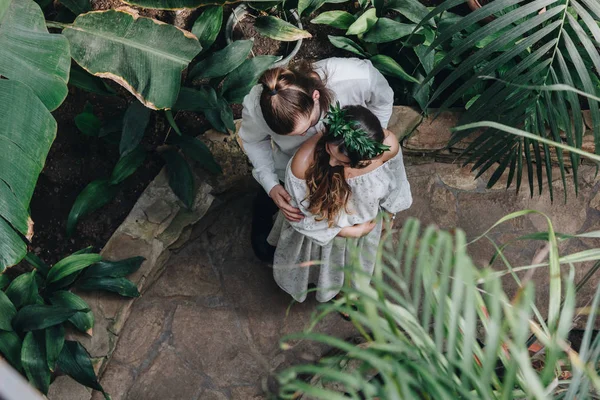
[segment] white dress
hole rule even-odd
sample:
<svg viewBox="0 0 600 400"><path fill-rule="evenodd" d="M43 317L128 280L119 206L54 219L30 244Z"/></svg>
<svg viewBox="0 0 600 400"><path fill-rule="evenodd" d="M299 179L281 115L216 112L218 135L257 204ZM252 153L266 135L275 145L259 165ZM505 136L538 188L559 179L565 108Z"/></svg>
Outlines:
<svg viewBox="0 0 600 400"><path fill-rule="evenodd" d="M291 170L291 159L286 170L285 187L292 197L291 204L299 208L306 217L300 222L289 222L280 211L268 239L270 244L276 246L273 268L275 280L280 287L300 303L307 298L308 284L312 283L317 286L316 299L321 302L328 302L339 292L344 283L344 273L343 268L357 244L359 261L365 272L372 274L382 229L381 218L376 227L367 235L357 240L337 237L342 228L374 220L382 209L392 213L397 213L410 207L412 200L409 183L406 176L401 150L397 155L372 171L347 179L352 191L348 204L348 212L342 211L336 224L330 228L327 221L317 221L314 215L307 210L308 204L306 200L308 189L305 181L294 176Z"/></svg>

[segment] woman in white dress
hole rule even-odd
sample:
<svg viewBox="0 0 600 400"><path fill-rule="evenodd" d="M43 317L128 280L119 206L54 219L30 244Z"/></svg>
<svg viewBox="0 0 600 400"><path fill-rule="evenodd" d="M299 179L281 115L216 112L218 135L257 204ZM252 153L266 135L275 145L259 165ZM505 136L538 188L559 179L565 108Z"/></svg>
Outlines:
<svg viewBox="0 0 600 400"><path fill-rule="evenodd" d="M299 302L306 300L309 283L317 286L316 299L321 302L327 302L337 295L344 283L345 276L343 268L353 254L353 246L357 246L360 264L366 273L372 274L375 262L375 256L382 233L382 218L376 218L383 210L393 215L410 207L412 200L409 183L406 176L399 144L394 134L382 128L380 122L374 114L363 106L347 106L340 109L338 104L326 115L324 131L304 143L287 165L285 187L291 197L291 204L300 209L305 217L299 221L288 221L280 211L268 241L276 247L273 267L275 279L279 286Z"/></svg>
<svg viewBox="0 0 600 400"><path fill-rule="evenodd" d="M254 87L244 100L241 126L238 135L253 166L253 175L263 189L259 191L254 206L251 240L255 253L263 261L272 262L274 249L267 245L266 239L273 225L273 217L279 209L289 221L298 221L303 217L302 212L289 204L290 196L281 183L285 178L285 168L293 155L303 143L323 128L320 121L331 104L338 102L342 105L363 105L376 115L381 125L386 128L392 113L394 94L387 81L369 60L362 60L355 58L329 58L312 64L300 62L289 68L277 68L266 71L261 80L261 84Z"/></svg>

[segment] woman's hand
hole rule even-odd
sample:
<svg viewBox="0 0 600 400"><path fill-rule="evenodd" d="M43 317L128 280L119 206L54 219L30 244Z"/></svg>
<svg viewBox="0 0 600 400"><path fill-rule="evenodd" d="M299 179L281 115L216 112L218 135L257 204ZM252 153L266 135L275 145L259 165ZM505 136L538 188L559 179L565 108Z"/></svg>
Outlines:
<svg viewBox="0 0 600 400"><path fill-rule="evenodd" d="M282 212L287 220L291 222L297 222L301 221L304 217L300 209L293 207L290 203L291 199L290 195L280 183L271 189L269 195L277 206Z"/></svg>
<svg viewBox="0 0 600 400"><path fill-rule="evenodd" d="M374 221L369 221L364 223L355 225L348 227L343 228L337 236L348 238L359 238L365 236L371 232L375 228L376 224Z"/></svg>

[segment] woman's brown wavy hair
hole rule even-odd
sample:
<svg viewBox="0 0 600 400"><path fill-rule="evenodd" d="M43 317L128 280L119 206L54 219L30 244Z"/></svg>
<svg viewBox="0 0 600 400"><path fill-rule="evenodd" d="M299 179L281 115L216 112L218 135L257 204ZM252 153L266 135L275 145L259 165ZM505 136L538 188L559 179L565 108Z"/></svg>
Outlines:
<svg viewBox="0 0 600 400"><path fill-rule="evenodd" d="M311 64L306 61L302 61L289 68L275 68L265 72L260 81L263 86L263 90L260 99L260 104L264 119L269 127L277 134L284 135L293 132L299 120L310 117L315 104L312 95L315 89L320 92L319 103L321 111L327 111L333 99L333 93L324 85L326 84L314 70Z"/></svg>
<svg viewBox="0 0 600 400"><path fill-rule="evenodd" d="M342 209L348 212L346 207L352 192L350 187L345 178L343 166L331 167L330 162L330 156L325 148L328 144L336 146L341 153L350 159L349 168L364 168L370 164L370 160L363 159L360 154L347 148L342 137L335 137L326 130L323 136L316 145L313 164L307 169L305 177L308 188L307 199L309 203L308 210L313 214L317 216L317 220L327 220L330 227L335 223ZM360 106L344 106L346 120L356 122L355 127L364 130L372 140L383 143L385 136L381 123L373 113L364 107Z"/></svg>

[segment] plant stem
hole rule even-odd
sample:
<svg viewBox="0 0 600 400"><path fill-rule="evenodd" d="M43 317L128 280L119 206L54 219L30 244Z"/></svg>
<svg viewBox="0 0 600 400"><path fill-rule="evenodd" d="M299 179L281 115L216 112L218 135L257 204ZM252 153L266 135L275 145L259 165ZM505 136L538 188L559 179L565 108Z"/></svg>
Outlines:
<svg viewBox="0 0 600 400"><path fill-rule="evenodd" d="M53 28L62 29L72 26L69 24L67 24L54 21L50 21L46 20L46 26L49 28Z"/></svg>

